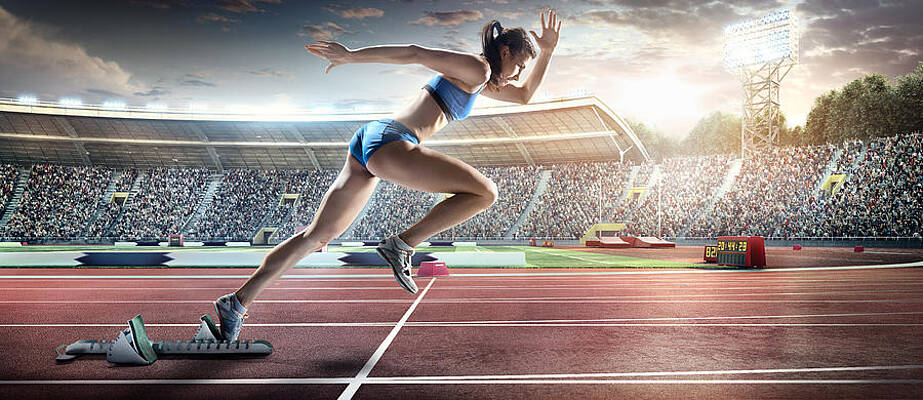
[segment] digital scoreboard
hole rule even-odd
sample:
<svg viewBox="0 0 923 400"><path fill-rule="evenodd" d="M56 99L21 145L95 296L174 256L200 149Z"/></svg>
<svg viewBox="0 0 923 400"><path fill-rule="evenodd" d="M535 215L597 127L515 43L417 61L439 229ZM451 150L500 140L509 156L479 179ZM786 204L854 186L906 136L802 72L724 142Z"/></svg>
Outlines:
<svg viewBox="0 0 923 400"><path fill-rule="evenodd" d="M760 237L719 237L715 251L718 265L722 265L742 267L766 267L764 238Z"/></svg>
<svg viewBox="0 0 923 400"><path fill-rule="evenodd" d="M717 262L717 245L706 245L704 249L703 259L707 263L713 263Z"/></svg>

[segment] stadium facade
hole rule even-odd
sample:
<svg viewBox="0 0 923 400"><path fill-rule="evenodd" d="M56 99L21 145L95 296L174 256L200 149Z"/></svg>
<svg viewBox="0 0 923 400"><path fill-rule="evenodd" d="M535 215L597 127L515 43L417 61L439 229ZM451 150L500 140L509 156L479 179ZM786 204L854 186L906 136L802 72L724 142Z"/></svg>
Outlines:
<svg viewBox="0 0 923 400"><path fill-rule="evenodd" d="M100 107L62 107L50 104L24 104L9 100L0 102L0 162L17 165L41 163L119 168L205 168L217 171L242 168L271 169L328 169L342 167L350 135L367 122L387 117L386 113L304 114L248 115L142 110L107 110ZM548 101L525 105L475 109L469 118L449 125L424 144L477 166L528 165L567 162L616 160L642 162L649 159L646 149L625 121L597 98L591 96Z"/></svg>

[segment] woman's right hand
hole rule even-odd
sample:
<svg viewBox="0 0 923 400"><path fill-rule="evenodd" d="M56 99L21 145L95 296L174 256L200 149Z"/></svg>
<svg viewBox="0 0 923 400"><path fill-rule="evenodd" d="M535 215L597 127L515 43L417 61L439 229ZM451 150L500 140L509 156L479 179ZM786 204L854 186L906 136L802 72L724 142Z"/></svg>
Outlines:
<svg viewBox="0 0 923 400"><path fill-rule="evenodd" d="M318 40L317 43L311 44L305 46L306 50L315 55L325 59L331 63L325 68L325 74L329 72L330 69L338 65L348 63L351 51L340 43L329 41Z"/></svg>

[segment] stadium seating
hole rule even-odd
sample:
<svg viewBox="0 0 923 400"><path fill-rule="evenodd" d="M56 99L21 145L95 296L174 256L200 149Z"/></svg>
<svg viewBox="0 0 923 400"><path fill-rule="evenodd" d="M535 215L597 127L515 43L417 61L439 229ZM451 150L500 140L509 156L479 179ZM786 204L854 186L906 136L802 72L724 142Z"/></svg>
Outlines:
<svg viewBox="0 0 923 400"><path fill-rule="evenodd" d="M97 204L110 178L112 171L104 168L77 167L50 165L33 165L28 185L18 208L3 229L3 236L17 238L77 238L83 236L90 218L95 213Z"/></svg>
<svg viewBox="0 0 923 400"><path fill-rule="evenodd" d="M123 240L152 239L165 240L168 234L179 232L193 211L206 187L209 171L204 169L172 169L159 168L144 171L137 192L129 198L119 218L111 229L110 235Z"/></svg>
<svg viewBox="0 0 923 400"><path fill-rule="evenodd" d="M656 164L584 163L480 168L483 173L498 184L499 200L484 212L433 239L501 239L524 217L513 238L579 238L590 225L603 221L627 223L623 236L646 237L751 235L768 237L919 236L923 228L923 180L923 135L907 134L861 142L855 141L836 145L778 148L745 160L729 191L717 197L718 188L728 174L731 157L723 155L666 159ZM109 168L34 164L20 204L0 230L3 238L108 238L112 240L161 240L184 228L186 240L250 240L261 227L279 227L271 241L277 243L291 236L297 227L309 225L323 196L336 177L339 170L275 170L235 169L224 172L209 207L194 213L204 197L211 172L205 169L157 168L145 170L126 169L115 175ZM383 181L371 198L368 207L343 239L376 239L402 231L420 219L445 197L441 194L423 193ZM16 185L18 165L0 165L0 206L8 202ZM845 175L844 184L832 193L820 190L824 177L832 174ZM647 187L647 194L636 201L624 197L634 167L633 187ZM543 173L551 173L546 190L530 205ZM132 192L124 206L109 201L112 192ZM282 193L300 194L293 204L279 204ZM663 212L658 231L657 201ZM531 213L522 214L531 205Z"/></svg>
<svg viewBox="0 0 923 400"><path fill-rule="evenodd" d="M545 237L578 238L591 225L599 222L609 203L619 198L630 172L630 164L610 163L588 163L566 164L550 166L552 174L547 190L537 201L534 208L515 234L518 238Z"/></svg>
<svg viewBox="0 0 923 400"><path fill-rule="evenodd" d="M2 215L4 207L10 199L12 195L18 174L17 169L14 165L6 164L0 164L0 215Z"/></svg>
<svg viewBox="0 0 923 400"><path fill-rule="evenodd" d="M539 178L540 171L537 167L521 166L495 167L478 169L486 176L497 184L499 195L497 201L490 207L457 227L437 235L436 239L492 239L502 238L509 228L516 222L531 200Z"/></svg>

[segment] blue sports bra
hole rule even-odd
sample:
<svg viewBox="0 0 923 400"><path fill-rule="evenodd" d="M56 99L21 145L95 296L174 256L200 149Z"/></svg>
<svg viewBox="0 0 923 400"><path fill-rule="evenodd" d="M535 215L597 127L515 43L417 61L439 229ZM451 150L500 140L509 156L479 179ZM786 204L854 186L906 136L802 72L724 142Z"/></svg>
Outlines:
<svg viewBox="0 0 923 400"><path fill-rule="evenodd" d="M423 88L427 90L445 114L449 121L456 120L460 120L466 118L470 113L474 103L483 86L476 93L470 94L462 90L440 75L435 75Z"/></svg>

